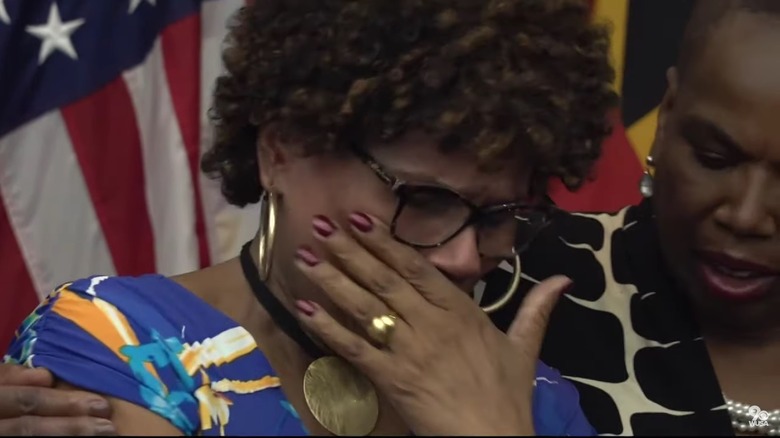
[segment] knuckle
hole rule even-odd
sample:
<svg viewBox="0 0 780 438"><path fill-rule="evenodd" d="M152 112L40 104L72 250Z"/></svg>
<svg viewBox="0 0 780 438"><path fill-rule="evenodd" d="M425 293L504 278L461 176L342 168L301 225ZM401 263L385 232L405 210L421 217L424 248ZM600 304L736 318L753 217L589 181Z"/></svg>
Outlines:
<svg viewBox="0 0 780 438"><path fill-rule="evenodd" d="M400 279L396 274L385 271L380 271L371 277L369 287L378 295L386 295L395 291L397 291L400 286Z"/></svg>
<svg viewBox="0 0 780 438"><path fill-rule="evenodd" d="M429 267L428 261L424 258L418 255L419 256L409 257L404 265L403 270L404 276L411 280L418 280L425 277L426 272L428 271Z"/></svg>
<svg viewBox="0 0 780 438"><path fill-rule="evenodd" d="M321 273L318 274L318 282L326 294L332 298L338 301L345 291L351 290L354 286L350 287L350 283L344 274L334 268L329 268L327 269L323 269Z"/></svg>
<svg viewBox="0 0 780 438"><path fill-rule="evenodd" d="M338 261L343 263L347 263L353 260L356 256L355 247L344 244L344 241L339 241L338 237L344 238L346 234L342 233L338 233L338 235L331 239L329 248L331 253L336 257Z"/></svg>
<svg viewBox="0 0 780 438"><path fill-rule="evenodd" d="M20 436L38 436L38 426L39 422L35 417L27 416L23 416L13 420L13 428L14 432Z"/></svg>
<svg viewBox="0 0 780 438"><path fill-rule="evenodd" d="M333 245L337 239L333 239L332 244L329 248L331 253L335 258L338 265L344 267L352 266L360 262L361 258L357 248L351 245L343 246L337 246ZM338 233L343 237L345 233Z"/></svg>
<svg viewBox="0 0 780 438"><path fill-rule="evenodd" d="M338 345L340 338L337 323L329 317L325 318L315 318L311 320L310 325L315 334L322 338L323 341L332 345Z"/></svg>
<svg viewBox="0 0 780 438"><path fill-rule="evenodd" d="M344 283L344 276L338 271L334 269L321 269L316 275L321 283L323 287L336 288L340 286L340 285Z"/></svg>
<svg viewBox="0 0 780 438"><path fill-rule="evenodd" d="M66 396L62 397L61 405L63 413L72 413L75 415L88 415L90 412L90 408L89 401L82 396L81 394L69 391Z"/></svg>
<svg viewBox="0 0 780 438"><path fill-rule="evenodd" d="M398 395L407 396L419 396L419 383L424 381L419 366L408 364L403 366L399 366L396 370L395 374L395 378L391 380L391 384Z"/></svg>
<svg viewBox="0 0 780 438"><path fill-rule="evenodd" d="M390 382L391 388L391 392L396 396L403 399L410 399L415 397L419 395L419 389L413 384L414 380L400 379L395 379Z"/></svg>
<svg viewBox="0 0 780 438"><path fill-rule="evenodd" d="M39 399L35 391L24 389L16 390L13 398L17 409L21 415L29 415L35 413L39 405Z"/></svg>
<svg viewBox="0 0 780 438"><path fill-rule="evenodd" d="M377 313L365 302L359 303L354 303L352 312L354 318L362 323L368 323L372 321L375 316L380 315Z"/></svg>
<svg viewBox="0 0 780 438"><path fill-rule="evenodd" d="M362 339L358 338L356 339L345 343L344 348L343 354L347 360L356 360L360 359L364 356L366 349L366 344Z"/></svg>
<svg viewBox="0 0 780 438"><path fill-rule="evenodd" d="M529 316L528 323L528 327L531 332L538 333L543 333L546 329L547 324L547 320L543 315L539 313L534 314Z"/></svg>

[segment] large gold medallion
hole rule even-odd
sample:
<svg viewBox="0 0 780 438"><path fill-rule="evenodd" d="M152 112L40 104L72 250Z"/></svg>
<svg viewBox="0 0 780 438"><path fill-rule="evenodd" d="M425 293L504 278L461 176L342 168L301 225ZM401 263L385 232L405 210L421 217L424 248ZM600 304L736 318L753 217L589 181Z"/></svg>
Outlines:
<svg viewBox="0 0 780 438"><path fill-rule="evenodd" d="M377 395L373 384L350 364L339 357L330 356L315 360L307 369L304 376L303 387L306 403L314 416L320 424L333 434L340 436L366 436L374 430L379 414Z"/></svg>

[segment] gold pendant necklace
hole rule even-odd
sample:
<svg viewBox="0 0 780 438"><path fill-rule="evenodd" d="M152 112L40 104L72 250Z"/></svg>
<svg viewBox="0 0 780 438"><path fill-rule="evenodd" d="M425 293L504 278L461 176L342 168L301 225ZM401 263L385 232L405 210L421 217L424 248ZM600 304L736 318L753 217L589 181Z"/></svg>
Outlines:
<svg viewBox="0 0 780 438"><path fill-rule="evenodd" d="M378 417L378 398L374 387L370 380L343 359L333 356L323 356L323 350L300 327L296 320L268 288L264 280L268 273L261 275L251 256L251 240L244 245L241 251L240 260L244 275L258 301L271 317L276 325L293 340L311 357L318 357L306 370L303 382L303 389L306 403L316 420L331 433L340 436L366 436L374 430ZM266 247L273 239L273 226L275 219L271 218L266 222L271 225L267 239L261 239L259 261L268 260L270 251ZM265 272L268 267L266 263L261 263ZM269 210L273 203L269 201Z"/></svg>
<svg viewBox="0 0 780 438"><path fill-rule="evenodd" d="M327 356L318 359L311 363L304 374L303 389L306 402L310 410L318 422L330 432L338 436L365 436L372 432L375 428L379 412L376 390L370 380L343 359L333 356Z"/></svg>

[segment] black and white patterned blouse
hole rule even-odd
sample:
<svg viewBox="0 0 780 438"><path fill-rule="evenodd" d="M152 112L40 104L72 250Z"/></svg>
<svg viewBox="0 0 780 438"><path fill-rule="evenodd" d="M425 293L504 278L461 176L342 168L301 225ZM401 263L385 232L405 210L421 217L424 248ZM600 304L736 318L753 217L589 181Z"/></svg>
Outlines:
<svg viewBox="0 0 780 438"><path fill-rule="evenodd" d="M615 214L568 214L555 221L523 255L521 291L512 303L493 315L494 322L505 331L514 317L523 294L537 281L559 273L574 279L575 287L558 302L546 337L541 359L575 383L581 395L581 402L586 416L601 435L734 435L730 419L708 354L685 297L673 288L671 279L662 266L650 201L637 206L624 209ZM490 302L505 291L512 274L498 269L487 278L484 302Z"/></svg>

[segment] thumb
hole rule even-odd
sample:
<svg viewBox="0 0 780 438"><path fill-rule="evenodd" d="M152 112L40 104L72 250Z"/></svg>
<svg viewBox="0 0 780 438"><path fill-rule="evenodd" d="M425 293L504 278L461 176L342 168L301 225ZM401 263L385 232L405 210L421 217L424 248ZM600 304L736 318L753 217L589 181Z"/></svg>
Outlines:
<svg viewBox="0 0 780 438"><path fill-rule="evenodd" d="M524 299L522 304L515 318L507 332L510 339L514 344L522 347L534 357L538 357L549 320L551 314L560 296L573 284L572 280L564 276L555 276L544 281L535 286Z"/></svg>
<svg viewBox="0 0 780 438"><path fill-rule="evenodd" d="M0 364L0 386L27 386L50 387L54 386L54 378L48 370L41 368L31 369L21 365L11 364Z"/></svg>

